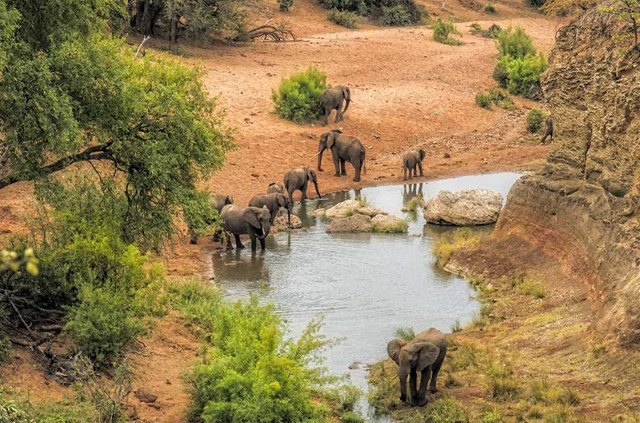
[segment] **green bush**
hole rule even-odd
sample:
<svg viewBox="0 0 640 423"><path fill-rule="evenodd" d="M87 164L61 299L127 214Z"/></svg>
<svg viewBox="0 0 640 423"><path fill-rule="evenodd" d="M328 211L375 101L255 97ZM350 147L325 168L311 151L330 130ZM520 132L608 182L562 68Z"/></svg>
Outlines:
<svg viewBox="0 0 640 423"><path fill-rule="evenodd" d="M488 13L495 14L496 12L495 6L492 4L490 3L485 6L484 11Z"/></svg>
<svg viewBox="0 0 640 423"><path fill-rule="evenodd" d="M426 411L426 422L433 423L469 423L469 416L467 411L452 398L441 398L429 404Z"/></svg>
<svg viewBox="0 0 640 423"><path fill-rule="evenodd" d="M335 9L328 13L328 19L333 22L344 27L352 29L356 29L361 21L361 17L356 13L348 11L343 11Z"/></svg>
<svg viewBox="0 0 640 423"><path fill-rule="evenodd" d="M278 0L279 8L279 10L283 12L287 12L290 11L294 4L294 0Z"/></svg>
<svg viewBox="0 0 640 423"><path fill-rule="evenodd" d="M544 129L544 124L546 120L548 115L538 108L533 108L527 113L526 118L526 128L529 133L536 134L540 134Z"/></svg>
<svg viewBox="0 0 640 423"><path fill-rule="evenodd" d="M311 122L319 118L321 114L319 103L320 96L327 87L326 82L326 74L311 66L308 70L294 75L282 81L280 86L277 91L272 91L272 99L275 104L275 112L279 117L290 120L297 123Z"/></svg>
<svg viewBox="0 0 640 423"><path fill-rule="evenodd" d="M209 336L208 350L186 378L189 384L193 403L189 413L191 419L210 423L223 421L231 423L253 421L298 421L323 420L322 408L313 401L312 392L321 387L327 382L322 369L307 367L312 363L319 363L319 351L328 344L318 333L321 324L313 321L297 341L285 340L283 324L271 305L260 305L256 297L247 302L229 302L222 299L219 292L196 281L175 284L171 289L174 306L194 323L203 323L203 330Z"/></svg>
<svg viewBox="0 0 640 423"><path fill-rule="evenodd" d="M446 22L439 18L434 22L432 26L433 32L433 39L438 42L445 44L452 45L460 45L463 43L459 40L455 39L450 36L453 34L459 34L452 22Z"/></svg>
<svg viewBox="0 0 640 423"><path fill-rule="evenodd" d="M341 415L340 416L340 420L344 423L362 423L366 422L366 419L353 412L346 412Z"/></svg>
<svg viewBox="0 0 640 423"><path fill-rule="evenodd" d="M494 409L495 410L485 412L482 416L480 423L505 423L504 420L498 411Z"/></svg>
<svg viewBox="0 0 640 423"><path fill-rule="evenodd" d="M383 6L381 9L381 24L385 26L406 26L411 25L412 22L410 13L405 6L400 4L397 4L392 6Z"/></svg>
<svg viewBox="0 0 640 423"><path fill-rule="evenodd" d="M32 419L15 401L10 400L5 397L2 391L0 391L0 423L36 423L36 420Z"/></svg>
<svg viewBox="0 0 640 423"><path fill-rule="evenodd" d="M505 65L507 81L507 88L510 93L534 100L540 99L542 95L540 80L540 76L547 68L547 62L542 53L536 56L529 56L515 59L508 56L500 60L505 60Z"/></svg>
<svg viewBox="0 0 640 423"><path fill-rule="evenodd" d="M498 37L498 48L500 53L500 57L509 56L515 58L522 58L531 55L536 55L537 52L534 46L531 37L526 34L523 28L518 27L514 30L510 27L501 31Z"/></svg>
<svg viewBox="0 0 640 423"><path fill-rule="evenodd" d="M489 95L487 94L482 93L478 93L476 96L475 101L477 105L483 108L487 109L491 109L492 101Z"/></svg>
<svg viewBox="0 0 640 423"><path fill-rule="evenodd" d="M84 402L79 402L66 401L59 403L47 403L37 406L33 414L37 423L83 423L99 421L98 414L95 409L91 404Z"/></svg>
<svg viewBox="0 0 640 423"><path fill-rule="evenodd" d="M361 16L370 16L380 22L380 24L388 26L403 26L421 23L426 13L424 7L413 0L321 0L321 4L326 8L332 10L347 11L355 13Z"/></svg>
<svg viewBox="0 0 640 423"><path fill-rule="evenodd" d="M508 110L514 110L517 108L515 104L511 98L508 93L503 90L498 88L495 88L490 91L488 95L491 101L499 107Z"/></svg>
<svg viewBox="0 0 640 423"><path fill-rule="evenodd" d="M492 74L492 78L496 81L501 88L507 88L508 82L507 67L507 63L509 59L508 57L504 57L497 62Z"/></svg>

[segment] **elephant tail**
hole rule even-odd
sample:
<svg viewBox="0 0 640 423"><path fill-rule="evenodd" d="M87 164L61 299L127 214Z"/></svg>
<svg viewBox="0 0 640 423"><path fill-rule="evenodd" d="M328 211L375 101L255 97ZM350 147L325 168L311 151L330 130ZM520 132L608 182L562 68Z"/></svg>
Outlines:
<svg viewBox="0 0 640 423"><path fill-rule="evenodd" d="M363 171L365 175L367 174L366 163L366 159L365 161L366 155L366 150L363 149L361 153L361 160L363 167Z"/></svg>

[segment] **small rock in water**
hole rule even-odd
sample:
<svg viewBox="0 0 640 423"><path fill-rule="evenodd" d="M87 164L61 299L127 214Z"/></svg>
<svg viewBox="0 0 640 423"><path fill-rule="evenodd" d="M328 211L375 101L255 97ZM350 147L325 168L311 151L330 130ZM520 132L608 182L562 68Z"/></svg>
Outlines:
<svg viewBox="0 0 640 423"><path fill-rule="evenodd" d="M359 214L357 214L344 218L336 219L332 221L327 229L327 233L343 233L366 232L371 232L372 230L371 218L367 216Z"/></svg>
<svg viewBox="0 0 640 423"><path fill-rule="evenodd" d="M349 366L348 368L352 370L360 369L362 367L362 363L358 362L355 362L350 365Z"/></svg>

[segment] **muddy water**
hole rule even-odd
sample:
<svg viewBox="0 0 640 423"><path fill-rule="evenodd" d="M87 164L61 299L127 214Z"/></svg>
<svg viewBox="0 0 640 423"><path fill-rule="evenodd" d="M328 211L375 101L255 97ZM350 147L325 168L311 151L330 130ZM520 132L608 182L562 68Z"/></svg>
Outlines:
<svg viewBox="0 0 640 423"><path fill-rule="evenodd" d="M411 198L420 193L427 199L446 189L453 191L472 188L486 188L506 194L520 174L500 173L449 179L416 184L374 187L334 194L320 200L309 200L293 212L302 218L305 230L290 233L282 232L268 238L266 252L253 255L248 250L218 253L214 258L215 281L223 285L229 297L242 298L259 292L267 302L273 302L288 323L294 337L298 335L312 318L324 317L323 335L343 340L325 352L325 364L333 375L347 374L356 385L366 390L366 365L386 357L386 343L393 337L396 328L411 327L417 332L432 326L448 333L457 321L464 325L472 319L479 306L473 298L474 291L464 280L447 273L437 267L430 250L437 239L452 228L426 225L420 210L409 225L409 235L361 234L326 234L327 221L311 216L316 208L330 206L346 199L363 196L371 203L395 215L408 216L400 210ZM489 232L492 227L482 227L474 230Z"/></svg>

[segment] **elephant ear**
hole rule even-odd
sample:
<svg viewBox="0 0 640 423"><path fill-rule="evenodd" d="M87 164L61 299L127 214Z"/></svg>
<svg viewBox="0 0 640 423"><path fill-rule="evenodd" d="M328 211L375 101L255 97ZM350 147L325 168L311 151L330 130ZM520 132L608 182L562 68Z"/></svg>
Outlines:
<svg viewBox="0 0 640 423"><path fill-rule="evenodd" d="M404 339L397 338L390 341L387 346L387 351L390 358L399 365L400 363L400 351L407 343Z"/></svg>
<svg viewBox="0 0 640 423"><path fill-rule="evenodd" d="M225 204L233 204L234 202L234 200L232 196L231 195L227 195L225 198Z"/></svg>
<svg viewBox="0 0 640 423"><path fill-rule="evenodd" d="M260 228L260 224L256 215L256 212L250 207L249 207L244 211L243 216L244 220L249 224L255 228L258 229Z"/></svg>
<svg viewBox="0 0 640 423"><path fill-rule="evenodd" d="M432 343L427 341L421 341L410 344L412 345L408 348L404 350L408 352L409 360L412 368L416 368L417 371L421 371L435 362L438 357L440 352L439 348Z"/></svg>
<svg viewBox="0 0 640 423"><path fill-rule="evenodd" d="M421 161L424 160L424 159L426 155L425 151L422 149L420 149L419 152L420 159Z"/></svg>
<svg viewBox="0 0 640 423"><path fill-rule="evenodd" d="M326 144L327 148L329 149L334 145L335 141L336 133L332 131L327 133Z"/></svg>

